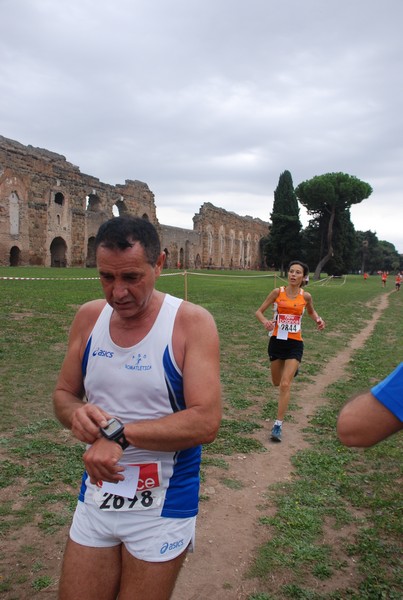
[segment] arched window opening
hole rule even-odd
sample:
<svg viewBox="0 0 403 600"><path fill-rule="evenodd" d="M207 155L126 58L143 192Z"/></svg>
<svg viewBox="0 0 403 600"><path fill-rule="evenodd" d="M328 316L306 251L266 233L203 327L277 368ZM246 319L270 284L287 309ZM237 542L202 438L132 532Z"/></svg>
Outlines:
<svg viewBox="0 0 403 600"><path fill-rule="evenodd" d="M100 212L101 208L101 201L99 197L95 194L91 194L86 197L87 202L86 207L87 211L92 212Z"/></svg>
<svg viewBox="0 0 403 600"><path fill-rule="evenodd" d="M10 251L9 262L10 266L14 267L19 266L21 257L21 253L20 249L16 246L13 246Z"/></svg>
<svg viewBox="0 0 403 600"><path fill-rule="evenodd" d="M116 202L113 206L112 212L115 217L120 216L122 216L128 213L128 210L126 204L123 199L122 197L120 200L116 201Z"/></svg>
<svg viewBox="0 0 403 600"><path fill-rule="evenodd" d="M52 242L50 247L51 257L51 267L63 267L63 268L67 266L66 254L67 248L66 242L60 237L56 237Z"/></svg>
<svg viewBox="0 0 403 600"><path fill-rule="evenodd" d="M63 206L64 202L64 197L63 193L59 192L57 192L56 194L55 192L54 200L55 204L62 206Z"/></svg>

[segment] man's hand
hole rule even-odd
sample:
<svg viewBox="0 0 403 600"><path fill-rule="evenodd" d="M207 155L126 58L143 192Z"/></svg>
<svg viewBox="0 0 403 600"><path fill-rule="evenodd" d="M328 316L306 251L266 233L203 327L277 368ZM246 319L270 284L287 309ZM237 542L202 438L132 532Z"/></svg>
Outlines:
<svg viewBox="0 0 403 600"><path fill-rule="evenodd" d="M108 421L112 416L93 404L84 404L76 409L72 415L71 430L74 436L81 441L92 445L100 436L100 427L105 427Z"/></svg>
<svg viewBox="0 0 403 600"><path fill-rule="evenodd" d="M117 482L124 479L122 473L124 467L117 464L123 453L122 448L116 443L101 437L84 453L83 460L88 474L90 478L91 483L95 484L100 481Z"/></svg>

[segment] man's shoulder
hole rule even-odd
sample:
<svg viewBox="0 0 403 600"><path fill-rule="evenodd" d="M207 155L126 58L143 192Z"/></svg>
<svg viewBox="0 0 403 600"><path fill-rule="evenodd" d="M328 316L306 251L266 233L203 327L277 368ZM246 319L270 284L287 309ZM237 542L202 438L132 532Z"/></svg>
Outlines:
<svg viewBox="0 0 403 600"><path fill-rule="evenodd" d="M79 343L85 343L99 316L106 304L106 300L93 300L82 305L78 310L73 320L70 330L70 336L69 334L70 343L78 342Z"/></svg>
<svg viewBox="0 0 403 600"><path fill-rule="evenodd" d="M105 306L106 304L106 300L104 299L97 299L86 302L82 305L79 310L77 314L81 313L86 315L87 316L92 314L96 314L99 315Z"/></svg>
<svg viewBox="0 0 403 600"><path fill-rule="evenodd" d="M182 324L191 325L199 327L204 327L208 323L214 323L214 319L211 313L207 309L200 305L185 300L181 302L178 311L178 319Z"/></svg>
<svg viewBox="0 0 403 600"><path fill-rule="evenodd" d="M75 321L86 325L86 327L91 326L95 323L105 306L107 302L103 299L97 299L85 303L80 307L76 314Z"/></svg>

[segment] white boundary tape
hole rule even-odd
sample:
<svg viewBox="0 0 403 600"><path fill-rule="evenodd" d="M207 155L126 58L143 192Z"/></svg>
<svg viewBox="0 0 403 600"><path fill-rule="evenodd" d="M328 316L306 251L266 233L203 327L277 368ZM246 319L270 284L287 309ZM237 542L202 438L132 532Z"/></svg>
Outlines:
<svg viewBox="0 0 403 600"><path fill-rule="evenodd" d="M57 281L86 280L97 280L100 278L98 277L91 277L93 278L87 277L81 277L83 278L77 277L71 277L73 278L68 277L64 278L42 277L8 277L2 276L1 275L0 280L32 280L41 281L50 280Z"/></svg>
<svg viewBox="0 0 403 600"><path fill-rule="evenodd" d="M212 277L216 277L247 278L272 278L276 275L225 275L209 273L200 273L185 271L181 272L173 273L162 273L160 277L179 276L194 275ZM76 281L85 280L99 280L99 277L20 277L4 276L0 276L0 280L11 280L50 281L67 281L78 280Z"/></svg>
<svg viewBox="0 0 403 600"><path fill-rule="evenodd" d="M184 272L172 273L161 273L161 277L194 275L195 276L214 277L237 278L249 279L256 278L276 278L285 282L286 280L277 275L270 274L264 275L238 275L194 272L188 271L182 271ZM44 281L69 281L76 280L74 281L91 280L99 280L99 277L22 277L0 276L0 280L15 280ZM309 282L311 286L316 284L321 285L326 285L335 279L344 279L339 285L344 285L346 282L346 276L338 278L330 276L323 279Z"/></svg>

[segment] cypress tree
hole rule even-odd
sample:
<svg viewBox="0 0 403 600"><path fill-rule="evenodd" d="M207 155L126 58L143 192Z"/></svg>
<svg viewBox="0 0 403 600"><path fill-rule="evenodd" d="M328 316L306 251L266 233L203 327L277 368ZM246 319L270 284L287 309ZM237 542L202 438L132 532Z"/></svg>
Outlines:
<svg viewBox="0 0 403 600"><path fill-rule="evenodd" d="M289 262L295 259L302 259L301 254L301 223L299 217L299 208L297 199L294 189L291 173L287 170L280 174L278 185L274 193L273 209L270 216L272 225L271 226L266 247L266 261L268 265L274 265L276 269L280 270L282 277L284 274Z"/></svg>

